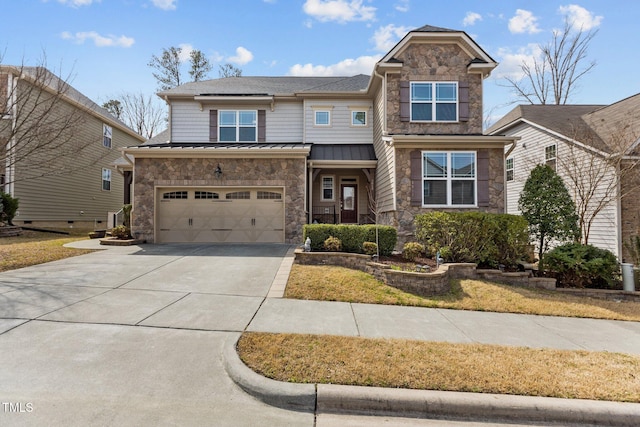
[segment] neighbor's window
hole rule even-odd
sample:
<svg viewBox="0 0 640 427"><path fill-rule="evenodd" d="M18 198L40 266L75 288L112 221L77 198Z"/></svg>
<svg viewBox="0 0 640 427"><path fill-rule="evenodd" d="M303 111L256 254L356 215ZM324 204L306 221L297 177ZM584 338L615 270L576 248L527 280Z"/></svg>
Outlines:
<svg viewBox="0 0 640 427"><path fill-rule="evenodd" d="M322 176L321 181L322 188L321 191L321 201L334 201L334 176Z"/></svg>
<svg viewBox="0 0 640 427"><path fill-rule="evenodd" d="M219 122L219 137L218 141L223 142L257 142L257 110L221 110L219 113L218 124Z"/></svg>
<svg viewBox="0 0 640 427"><path fill-rule="evenodd" d="M111 187L111 170L109 169L103 168L102 171L102 190L106 191L110 191Z"/></svg>
<svg viewBox="0 0 640 427"><path fill-rule="evenodd" d="M103 124L103 146L109 148L113 147L112 146L112 127L105 124Z"/></svg>
<svg viewBox="0 0 640 427"><path fill-rule="evenodd" d="M352 111L351 114L352 118L351 122L352 126L366 126L367 124L367 116L366 111Z"/></svg>
<svg viewBox="0 0 640 427"><path fill-rule="evenodd" d="M453 152L429 152L423 152L423 206L476 206L476 153L459 151Z"/></svg>
<svg viewBox="0 0 640 427"><path fill-rule="evenodd" d="M319 126L329 126L330 124L330 115L331 115L329 110L317 110L315 111L314 112L314 125Z"/></svg>
<svg viewBox="0 0 640 427"><path fill-rule="evenodd" d="M557 147L557 146L558 145L554 144L545 147L545 163L549 166L554 170L556 170Z"/></svg>
<svg viewBox="0 0 640 427"><path fill-rule="evenodd" d="M429 122L434 121L441 122L454 122L458 120L458 89L457 82L411 82L410 87L411 116L410 120L417 122Z"/></svg>
<svg viewBox="0 0 640 427"><path fill-rule="evenodd" d="M506 161L505 170L506 168L506 181L513 181L514 179L514 159L509 157Z"/></svg>

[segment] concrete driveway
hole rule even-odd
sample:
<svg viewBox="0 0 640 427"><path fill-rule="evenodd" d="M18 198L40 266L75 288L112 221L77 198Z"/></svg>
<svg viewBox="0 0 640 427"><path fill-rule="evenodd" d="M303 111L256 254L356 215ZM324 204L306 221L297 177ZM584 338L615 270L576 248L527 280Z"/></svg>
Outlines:
<svg viewBox="0 0 640 427"><path fill-rule="evenodd" d="M222 358L223 345L230 336L238 336L245 329L264 300L289 246L270 244L266 245L151 245L117 248L0 274L0 425L271 425L314 426L314 414L288 411L267 405L249 396L233 383L224 370Z"/></svg>

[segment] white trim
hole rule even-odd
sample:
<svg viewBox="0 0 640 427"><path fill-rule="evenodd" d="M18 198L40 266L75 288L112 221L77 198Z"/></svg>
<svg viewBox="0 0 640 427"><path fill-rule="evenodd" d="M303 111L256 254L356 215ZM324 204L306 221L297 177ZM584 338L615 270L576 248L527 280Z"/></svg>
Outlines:
<svg viewBox="0 0 640 427"><path fill-rule="evenodd" d="M421 198L423 208L474 208L478 207L478 186L477 151L463 151L429 150L423 150L421 158L422 186ZM429 177L425 177L424 163L425 153L442 153L447 155L447 175L445 178ZM474 158L474 174L473 178L467 178L453 177L451 173L451 165L452 167L451 156L453 153L458 154L473 154ZM425 180L446 181L446 192L447 204L424 204L424 186ZM474 189L474 204L452 204L452 187L451 185L453 180L473 181Z"/></svg>
<svg viewBox="0 0 640 427"><path fill-rule="evenodd" d="M332 120L331 109L318 109L314 108L313 111L313 126L316 127L331 127ZM318 113L326 113L327 115L327 123L318 123Z"/></svg>
<svg viewBox="0 0 640 427"><path fill-rule="evenodd" d="M369 127L368 110L361 109L350 109L351 120L350 121L350 127L360 128ZM355 114L357 114L358 113L364 113L364 123L356 123L354 122Z"/></svg>
<svg viewBox="0 0 640 427"><path fill-rule="evenodd" d="M222 109L217 111L218 116L217 121L218 142L224 143L227 142L258 142L258 130L259 126L258 121L258 110L250 109ZM231 128L230 125L223 126L220 119L222 112L235 112L235 130L236 135L234 141L222 140L221 137L221 131L222 127ZM240 120L240 112L253 112L255 115L255 125L253 126L241 125ZM240 128L251 128L255 129L255 140L240 140Z"/></svg>
<svg viewBox="0 0 640 427"><path fill-rule="evenodd" d="M325 202L335 202L336 198L335 199L336 185L336 179L335 175L320 175L320 201ZM330 198L325 198L324 193L324 178L331 178L332 188L331 187L332 193L332 197Z"/></svg>
<svg viewBox="0 0 640 427"><path fill-rule="evenodd" d="M409 98L410 122L415 123L459 123L459 89L457 81L411 81L409 89ZM436 96L437 92L437 84L451 84L455 85L456 97L455 101L438 101ZM432 98L431 101L413 101L413 89L414 85L427 85L431 85L431 94ZM437 120L437 104L455 104L455 120ZM415 120L413 117L413 104L431 104L431 120Z"/></svg>

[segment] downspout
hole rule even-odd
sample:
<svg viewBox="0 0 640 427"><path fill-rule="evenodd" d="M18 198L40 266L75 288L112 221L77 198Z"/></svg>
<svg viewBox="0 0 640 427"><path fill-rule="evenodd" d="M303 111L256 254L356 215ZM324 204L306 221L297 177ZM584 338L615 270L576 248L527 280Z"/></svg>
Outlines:
<svg viewBox="0 0 640 427"><path fill-rule="evenodd" d="M618 177L617 182L616 189L618 197L616 197L617 202L616 205L616 212L618 227L616 227L617 241L618 259L622 262L624 261L622 257L623 253L623 248L622 225L623 227L622 218L622 208L621 185L621 181ZM616 165L616 173L619 178L621 175L620 164Z"/></svg>
<svg viewBox="0 0 640 427"><path fill-rule="evenodd" d="M312 219L313 213L312 208L313 204L312 200L313 194L313 175L312 177L313 171L313 165L314 164L310 163L307 174L305 174L307 178L307 184L304 188L308 188L308 220L307 218L308 224L312 224ZM305 162L305 166L306 164L308 162Z"/></svg>
<svg viewBox="0 0 640 427"><path fill-rule="evenodd" d="M8 74L10 81L8 85L7 84L8 90L10 88L11 99L9 100L12 110L11 114L12 126L12 136L9 142L8 142L5 173L6 177L5 181L9 183L5 187L6 192L14 197L15 197L15 155L16 135L15 137L17 122L17 112L18 114L17 98L18 82L19 78L10 73Z"/></svg>

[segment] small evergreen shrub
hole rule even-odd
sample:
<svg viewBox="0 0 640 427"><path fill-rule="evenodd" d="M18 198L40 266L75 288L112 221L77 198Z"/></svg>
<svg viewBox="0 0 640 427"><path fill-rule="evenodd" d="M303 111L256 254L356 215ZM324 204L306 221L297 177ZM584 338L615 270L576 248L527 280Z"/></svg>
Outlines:
<svg viewBox="0 0 640 427"><path fill-rule="evenodd" d="M378 232L378 244L381 255L391 255L397 241L397 232L395 228L390 226L372 225L345 225L323 224L308 224L303 227L303 242L308 236L311 240L311 247L312 251L320 251L324 250L324 241L331 236L337 237L342 243L342 251L353 253L364 253L363 246L364 242L376 242L376 227Z"/></svg>
<svg viewBox="0 0 640 427"><path fill-rule="evenodd" d="M341 240L335 237L331 236L325 240L323 245L325 250L327 251L336 252L342 251L342 244Z"/></svg>
<svg viewBox="0 0 640 427"><path fill-rule="evenodd" d="M556 247L544 256L544 269L556 278L560 287L593 288L613 288L617 285L619 274L619 266L616 256L610 251L593 246L576 243L570 243Z"/></svg>
<svg viewBox="0 0 640 427"><path fill-rule="evenodd" d="M19 199L13 197L9 194L0 191L0 199L2 206L0 210L2 217L9 225L14 225L12 222L17 212L19 205Z"/></svg>
<svg viewBox="0 0 640 427"><path fill-rule="evenodd" d="M367 255L376 255L378 252L378 245L374 242L364 242L363 245L363 252Z"/></svg>
<svg viewBox="0 0 640 427"><path fill-rule="evenodd" d="M404 244L403 249L402 255L404 259L411 262L415 261L419 256L423 255L425 251L425 246L417 242L408 242Z"/></svg>
<svg viewBox="0 0 640 427"><path fill-rule="evenodd" d="M118 239L128 239L131 237L130 234L129 229L123 225L119 225L111 229L111 233L112 237L114 237Z"/></svg>

